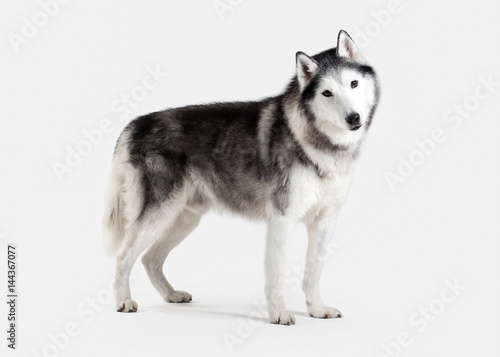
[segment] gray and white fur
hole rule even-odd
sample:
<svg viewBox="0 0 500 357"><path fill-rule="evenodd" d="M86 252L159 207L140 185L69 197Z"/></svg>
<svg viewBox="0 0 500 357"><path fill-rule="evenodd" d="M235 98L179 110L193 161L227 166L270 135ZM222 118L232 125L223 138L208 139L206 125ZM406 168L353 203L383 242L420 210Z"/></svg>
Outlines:
<svg viewBox="0 0 500 357"><path fill-rule="evenodd" d="M379 88L375 72L365 61L360 51L345 31L340 31L336 47L311 57L301 52L296 55L297 73L282 94L259 101L209 104L170 109L142 116L130 122L120 135L115 150L107 191L103 223L105 250L116 255L115 293L117 310L123 312L137 312L137 304L132 298L129 285L130 270L143 251L142 262L153 285L167 302L189 302L192 298L189 293L174 289L163 274L163 264L168 255L198 224L203 214L213 207L267 222L265 261L265 293L271 322L286 325L295 324L295 316L286 309L283 295L287 250L293 228L299 221L307 225L308 245L303 285L308 313L314 318L342 317L337 309L324 305L319 290L320 274L328 240L332 237L337 215L346 197L351 181L352 167L360 152L360 147L370 126L379 98Z"/></svg>

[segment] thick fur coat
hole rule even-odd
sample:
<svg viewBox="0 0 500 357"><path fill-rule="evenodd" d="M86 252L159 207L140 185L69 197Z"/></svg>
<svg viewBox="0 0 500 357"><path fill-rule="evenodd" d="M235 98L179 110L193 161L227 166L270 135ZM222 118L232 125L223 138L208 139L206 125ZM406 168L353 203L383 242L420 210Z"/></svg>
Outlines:
<svg viewBox="0 0 500 357"><path fill-rule="evenodd" d="M311 57L299 51L296 57L297 73L282 94L259 101L223 103L189 106L152 113L133 120L123 131L116 145L108 187L104 218L104 237L107 251L117 255L115 290L117 311L132 312L137 310L137 303L131 299L129 277L133 264L144 250L142 261L153 284L166 302L188 302L193 298L187 292L176 290L169 284L162 271L163 264L169 252L197 226L203 214L212 208L228 211L253 219L265 220L268 224L265 262L266 284L265 289L271 323L295 324L295 317L286 309L282 294L288 242L294 226L299 222L306 223L309 239L303 287L309 315L321 318L342 316L337 309L324 305L319 292L319 280L327 242L332 237L337 214L345 199L350 185L353 164L360 153L360 147L372 121L379 97L379 88L374 69L367 65L359 50L346 32L340 31L336 48Z"/></svg>

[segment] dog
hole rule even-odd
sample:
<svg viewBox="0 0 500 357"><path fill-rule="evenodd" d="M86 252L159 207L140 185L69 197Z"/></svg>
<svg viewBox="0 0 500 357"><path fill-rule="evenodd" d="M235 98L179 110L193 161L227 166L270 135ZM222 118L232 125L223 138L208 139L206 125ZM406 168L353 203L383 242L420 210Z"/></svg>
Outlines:
<svg viewBox="0 0 500 357"><path fill-rule="evenodd" d="M265 294L271 323L286 325L296 324L294 315L286 309L283 294L288 244L294 227L297 223L305 223L309 235L303 286L308 313L315 318L342 318L340 310L324 305L320 295L319 282L327 243L333 234L336 218L349 190L353 166L360 153L360 148L372 121L379 99L379 86L377 76L347 32L341 30L337 36L337 47L312 56L296 52L296 73L282 94L259 101L220 103L188 106L156 112L139 117L129 123L120 135L115 148L106 196L103 221L104 241L106 252L116 255L116 273L114 285L117 312L136 312L139 306L131 297L129 278L134 263L143 251L142 262L152 283L166 302L179 303L192 301L190 293L174 289L163 274L163 264L169 253L198 225L203 214L212 208L221 209L252 219L266 220L267 225L265 259Z"/></svg>

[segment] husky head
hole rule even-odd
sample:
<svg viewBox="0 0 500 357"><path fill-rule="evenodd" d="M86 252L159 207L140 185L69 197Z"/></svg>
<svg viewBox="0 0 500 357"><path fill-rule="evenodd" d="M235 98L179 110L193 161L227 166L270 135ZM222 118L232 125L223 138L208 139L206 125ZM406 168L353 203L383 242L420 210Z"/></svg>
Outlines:
<svg viewBox="0 0 500 357"><path fill-rule="evenodd" d="M321 131L332 136L347 131L356 131L362 128L368 129L377 104L379 93L376 75L372 67L368 66L362 54L347 32L340 30L337 41L337 47L323 52L311 57L302 52L297 52L296 56L297 72L297 79L300 95L299 102L309 121L314 123Z"/></svg>

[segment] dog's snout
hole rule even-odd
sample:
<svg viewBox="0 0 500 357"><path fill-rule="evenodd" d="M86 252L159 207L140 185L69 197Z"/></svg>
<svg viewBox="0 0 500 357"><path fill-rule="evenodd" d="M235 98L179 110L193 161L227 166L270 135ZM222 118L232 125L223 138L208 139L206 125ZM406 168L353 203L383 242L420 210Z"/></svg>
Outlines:
<svg viewBox="0 0 500 357"><path fill-rule="evenodd" d="M346 122L351 126L359 126L360 124L360 115L357 113L350 113L346 118Z"/></svg>

